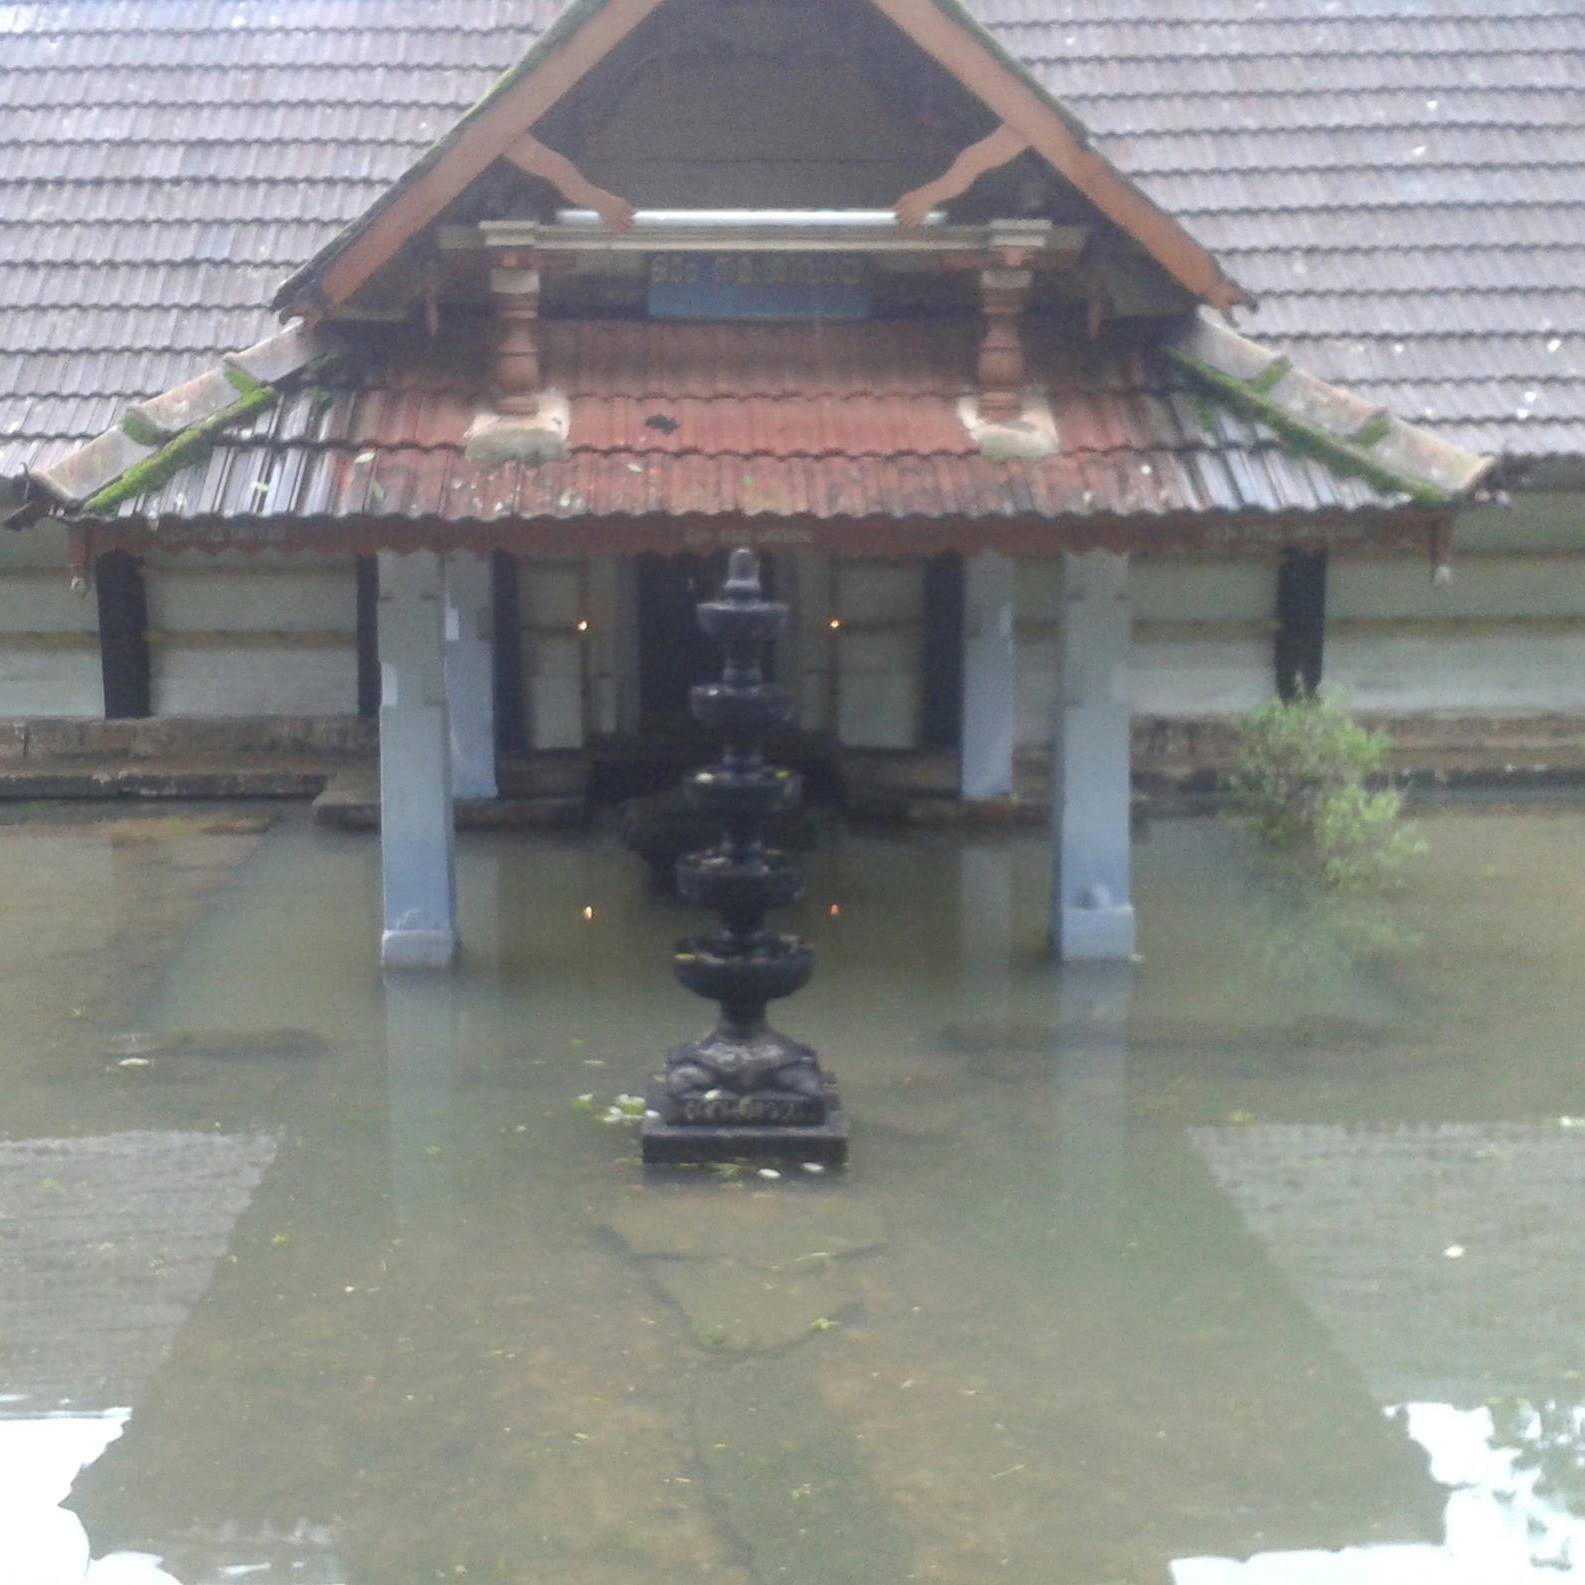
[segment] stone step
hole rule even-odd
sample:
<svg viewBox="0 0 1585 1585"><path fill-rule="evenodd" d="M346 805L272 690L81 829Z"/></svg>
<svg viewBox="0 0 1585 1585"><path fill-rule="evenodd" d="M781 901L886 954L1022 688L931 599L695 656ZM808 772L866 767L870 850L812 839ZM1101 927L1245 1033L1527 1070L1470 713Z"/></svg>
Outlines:
<svg viewBox="0 0 1585 1585"><path fill-rule="evenodd" d="M458 800L453 808L457 829L568 829L585 824L589 810L583 796L561 796L506 797L483 801ZM340 771L312 802L312 817L320 824L349 830L376 830L379 826L379 773L374 766L357 766Z"/></svg>
<svg viewBox="0 0 1585 1585"><path fill-rule="evenodd" d="M238 755L212 758L188 757L136 760L101 758L30 759L20 763L0 763L0 800L143 798L209 799L312 798L334 777L342 762L266 755Z"/></svg>

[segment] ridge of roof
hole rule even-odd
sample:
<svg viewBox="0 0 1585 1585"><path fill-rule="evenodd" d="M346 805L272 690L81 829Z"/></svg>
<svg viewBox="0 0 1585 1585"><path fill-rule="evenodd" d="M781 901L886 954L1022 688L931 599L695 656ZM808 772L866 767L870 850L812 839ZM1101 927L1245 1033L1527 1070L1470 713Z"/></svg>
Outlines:
<svg viewBox="0 0 1585 1585"><path fill-rule="evenodd" d="M1358 478L1387 495L1400 494L1424 506L1446 506L1474 491L1496 466L1496 458L1474 454L1294 366L1289 358L1244 337L1202 309L1161 347L1164 355L1194 381L1201 392L1249 420L1266 425L1290 450L1315 457L1340 476Z"/></svg>
<svg viewBox="0 0 1585 1585"><path fill-rule="evenodd" d="M1140 245L1197 298L1225 311L1252 300L1186 228L1097 149L1085 124L959 0L867 0L1027 142L1032 150ZM284 315L312 313L345 300L390 254L380 258L327 294L325 276L429 178L434 177L439 190L417 203L409 234L426 225L607 54L666 0L572 0L523 56L360 215L344 227L278 288L271 305ZM500 107L551 62L558 50L565 50L564 81L532 115L512 118ZM588 60L571 62L570 55L589 23L604 13L613 17L610 40L596 42ZM439 180L440 170L471 138L481 159L452 186ZM969 80L976 49L1003 80L1004 90L989 97ZM943 19L957 34L950 48L928 39L930 15ZM491 118L503 123L492 138Z"/></svg>
<svg viewBox="0 0 1585 1585"><path fill-rule="evenodd" d="M27 475L26 485L38 484L54 502L76 515L111 516L128 500L159 487L170 478L205 459L221 433L275 405L286 383L338 355L320 333L296 324L248 348L222 356L220 364L150 400L130 405L117 425L79 447L45 469ZM27 488L15 496L8 515L19 516L37 500Z"/></svg>

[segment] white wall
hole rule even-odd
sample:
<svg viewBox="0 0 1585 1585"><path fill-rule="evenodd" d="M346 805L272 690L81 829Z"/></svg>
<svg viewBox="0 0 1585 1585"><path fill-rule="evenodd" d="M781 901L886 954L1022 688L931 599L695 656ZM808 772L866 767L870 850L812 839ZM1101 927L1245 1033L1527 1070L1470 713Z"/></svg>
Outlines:
<svg viewBox="0 0 1585 1585"><path fill-rule="evenodd" d="M530 748L546 750L579 748L584 742L586 654L594 638L589 567L583 560L520 559L518 573L527 732ZM591 630L579 633L578 622L589 621Z"/></svg>
<svg viewBox="0 0 1585 1585"><path fill-rule="evenodd" d="M589 630L584 636L586 675L594 730L602 734L633 733L638 729L640 712L637 589L637 563L633 557L599 556L588 563L587 588Z"/></svg>
<svg viewBox="0 0 1585 1585"><path fill-rule="evenodd" d="M0 717L39 716L103 716L103 686L99 647L97 602L91 589L81 596L70 591L65 528L47 522L21 533L0 532Z"/></svg>
<svg viewBox="0 0 1585 1585"><path fill-rule="evenodd" d="M1276 593L1276 564L1273 558L1159 557L1140 555L1131 560L1128 584L1134 622L1129 681L1134 714L1181 717L1239 713L1262 704L1274 691L1272 652ZM1020 748L1049 745L1055 708L1060 564L1054 559L1021 559L1017 566L1016 596L1017 740Z"/></svg>
<svg viewBox="0 0 1585 1585"><path fill-rule="evenodd" d="M1135 714L1174 717L1232 714L1258 707L1276 691L1273 652L1276 617L1277 564L1274 558L1155 558L1135 557L1129 579L1134 641L1130 665L1132 705Z"/></svg>
<svg viewBox="0 0 1585 1585"><path fill-rule="evenodd" d="M213 557L196 554L146 558L144 572L148 611L152 711L157 715L352 714L357 708L356 579L352 561L274 554L223 553Z"/></svg>
<svg viewBox="0 0 1585 1585"><path fill-rule="evenodd" d="M834 593L830 558L818 552L799 551L777 555L778 597L786 600L790 608L789 631L778 654L779 676L794 698L796 724L807 732L825 732L832 728L834 716L833 669L836 657L836 637L828 625L834 612Z"/></svg>
<svg viewBox="0 0 1585 1585"><path fill-rule="evenodd" d="M1350 693L1356 709L1386 713L1585 713L1585 495L1522 495L1511 509L1477 508L1460 516L1452 587L1433 591L1424 555L1333 555L1329 575L1326 680ZM268 554L152 557L146 561L154 709L159 714L346 714L356 707L356 593L352 563ZM923 559L861 560L801 552L777 559L794 620L785 669L804 729L833 730L851 747L916 747L922 718ZM1132 689L1135 714L1189 717L1241 712L1271 696L1276 577L1275 558L1136 556L1129 577L1134 618ZM629 561L525 560L520 564L525 696L532 743L543 748L577 747L587 727L632 731L637 711L636 630ZM96 601L69 593L64 530L48 524L0 537L0 716L103 715ZM1017 703L1020 746L1048 744L1054 707L1057 562L1024 558L1017 566Z"/></svg>
<svg viewBox="0 0 1585 1585"><path fill-rule="evenodd" d="M1457 524L1452 584L1433 589L1425 556L1333 556L1329 569L1325 681L1348 692L1353 707L1363 712L1516 715L1585 712L1585 498L1552 495L1520 497L1511 509L1483 508L1464 515Z"/></svg>
<svg viewBox="0 0 1585 1585"><path fill-rule="evenodd" d="M839 742L848 747L903 749L918 746L922 716L922 649L924 634L924 563L919 559L863 561L840 559L833 563L831 609L841 624L835 635L836 665L836 725Z"/></svg>
<svg viewBox="0 0 1585 1585"><path fill-rule="evenodd" d="M1050 745L1055 715L1058 646L1056 638L1061 565L1058 560L1019 558L1015 564L1014 597L1015 629L1016 746L1021 747L1044 747Z"/></svg>

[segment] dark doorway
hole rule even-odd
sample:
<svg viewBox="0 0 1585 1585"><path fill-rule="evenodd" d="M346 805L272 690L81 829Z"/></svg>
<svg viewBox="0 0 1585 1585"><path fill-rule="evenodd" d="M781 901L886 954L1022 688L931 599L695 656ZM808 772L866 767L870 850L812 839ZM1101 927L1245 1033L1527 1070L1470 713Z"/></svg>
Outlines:
<svg viewBox="0 0 1585 1585"><path fill-rule="evenodd" d="M718 591L727 566L725 550L706 555L684 554L666 557L655 554L640 555L637 566L640 722L643 735L664 740L688 739L701 735L689 711L690 687L719 676L721 664L720 648L699 628L695 606ZM774 561L762 558L761 577L768 594L775 594Z"/></svg>

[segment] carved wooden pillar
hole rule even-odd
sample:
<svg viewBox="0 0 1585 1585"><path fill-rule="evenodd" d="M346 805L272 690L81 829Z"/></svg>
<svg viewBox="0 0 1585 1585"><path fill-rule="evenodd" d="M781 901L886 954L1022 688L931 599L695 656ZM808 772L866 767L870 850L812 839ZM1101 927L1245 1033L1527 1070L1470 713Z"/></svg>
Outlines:
<svg viewBox="0 0 1585 1585"><path fill-rule="evenodd" d="M494 406L501 413L530 414L537 412L542 385L538 333L540 273L532 251L511 249L496 256L490 271L490 286L498 323L493 370Z"/></svg>
<svg viewBox="0 0 1585 1585"><path fill-rule="evenodd" d="M995 268L981 272L981 289L985 323L978 357L979 417L985 422L1013 421L1021 415L1027 375L1020 323L1028 291L1033 278L1031 269Z"/></svg>
<svg viewBox="0 0 1585 1585"><path fill-rule="evenodd" d="M985 423L1007 423L1022 417L1028 378L1021 322L1033 280L1033 266L1037 253L1045 246L1051 230L1050 223L1037 221L998 221L991 224L991 249L980 272L981 298L985 321L978 359L979 417Z"/></svg>

